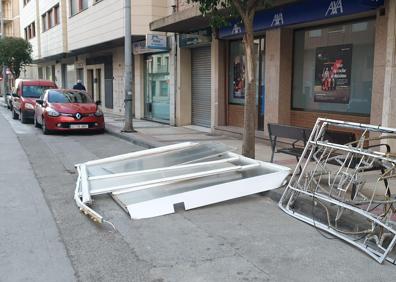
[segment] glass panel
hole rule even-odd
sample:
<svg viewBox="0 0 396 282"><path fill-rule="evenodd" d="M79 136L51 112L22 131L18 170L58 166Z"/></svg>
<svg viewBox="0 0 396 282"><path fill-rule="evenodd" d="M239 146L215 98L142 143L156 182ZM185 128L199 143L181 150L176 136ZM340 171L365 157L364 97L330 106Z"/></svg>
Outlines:
<svg viewBox="0 0 396 282"><path fill-rule="evenodd" d="M372 20L350 24L329 26L321 29L295 31L294 54L293 89L293 108L306 110L350 113L368 115L370 114L372 89L375 21Z"/></svg>
<svg viewBox="0 0 396 282"><path fill-rule="evenodd" d="M169 81L170 77L169 72L169 53L162 53L149 56L146 60L145 81L145 117L147 118L169 122Z"/></svg>
<svg viewBox="0 0 396 282"><path fill-rule="evenodd" d="M78 0L70 0L70 11L71 15L75 15L78 11Z"/></svg>
<svg viewBox="0 0 396 282"><path fill-rule="evenodd" d="M71 89L73 88L73 86L76 82L76 75L75 68L74 64L69 64L71 65L67 65L66 68L67 75L66 76L66 88Z"/></svg>
<svg viewBox="0 0 396 282"><path fill-rule="evenodd" d="M94 165L87 167L88 176L94 176L135 171L165 167L182 164L196 162L203 159L208 160L213 159L221 159L218 155L229 150L229 147L218 143L213 144L198 144L192 147L170 151L158 154L140 157L140 158L121 160L99 165Z"/></svg>
<svg viewBox="0 0 396 282"><path fill-rule="evenodd" d="M230 104L244 104L245 90L245 77L244 79L245 72L245 68L246 58L242 41L231 41L230 44L229 69L229 94L228 98ZM258 91L259 75L259 69L260 61L259 63L260 55L259 57L260 43L261 39L255 39L256 65L256 85ZM258 100L258 96L256 93L256 101Z"/></svg>

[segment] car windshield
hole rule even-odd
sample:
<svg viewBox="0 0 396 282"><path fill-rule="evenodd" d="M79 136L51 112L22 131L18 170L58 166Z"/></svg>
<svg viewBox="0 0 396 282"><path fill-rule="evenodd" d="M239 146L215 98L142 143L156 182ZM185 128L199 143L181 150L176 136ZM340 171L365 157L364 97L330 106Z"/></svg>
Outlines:
<svg viewBox="0 0 396 282"><path fill-rule="evenodd" d="M48 89L54 88L55 87L49 86L39 86L35 85L27 86L29 85L24 85L23 87L23 91L22 96L28 98L38 98Z"/></svg>
<svg viewBox="0 0 396 282"><path fill-rule="evenodd" d="M50 91L48 94L48 102L53 103L93 103L90 97L83 92L79 91L67 91L63 92L57 91Z"/></svg>

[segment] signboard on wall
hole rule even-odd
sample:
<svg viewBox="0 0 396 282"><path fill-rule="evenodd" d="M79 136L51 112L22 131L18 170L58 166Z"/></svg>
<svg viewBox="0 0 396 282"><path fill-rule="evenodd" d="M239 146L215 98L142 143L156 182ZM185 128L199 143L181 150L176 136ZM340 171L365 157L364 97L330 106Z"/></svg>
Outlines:
<svg viewBox="0 0 396 282"><path fill-rule="evenodd" d="M144 40L142 41L134 42L132 46L133 50L133 54L136 55L150 53L154 53L160 51L157 49L147 48L146 45L146 41Z"/></svg>
<svg viewBox="0 0 396 282"><path fill-rule="evenodd" d="M277 28L285 26L321 20L329 18L344 16L371 11L376 9L379 7L384 5L384 0L314 0L303 0L259 11L255 14L253 24L254 32L261 32L268 29ZM221 27L219 30L219 38L241 38L245 31L244 27L240 19L234 19L229 22L227 26Z"/></svg>
<svg viewBox="0 0 396 282"><path fill-rule="evenodd" d="M179 37L179 47L182 48L191 47L195 47L209 44L211 41L211 37L209 36L197 34L180 34Z"/></svg>
<svg viewBox="0 0 396 282"><path fill-rule="evenodd" d="M167 44L167 38L165 35L153 34L146 34L146 47L148 48L155 49L166 50L168 49Z"/></svg>
<svg viewBox="0 0 396 282"><path fill-rule="evenodd" d="M315 71L314 102L320 102L335 103L348 104L350 97L351 75L352 51L352 44L346 44L342 45L330 46L316 48Z"/></svg>

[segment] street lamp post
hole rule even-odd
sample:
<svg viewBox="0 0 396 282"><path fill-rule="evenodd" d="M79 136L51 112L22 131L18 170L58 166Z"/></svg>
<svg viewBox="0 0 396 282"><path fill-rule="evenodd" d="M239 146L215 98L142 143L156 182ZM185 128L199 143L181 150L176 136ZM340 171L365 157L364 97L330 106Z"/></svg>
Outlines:
<svg viewBox="0 0 396 282"><path fill-rule="evenodd" d="M133 128L132 103L132 60L131 35L131 0L124 0L124 10L125 40L124 47L125 51L124 53L125 57L124 84L125 97L124 101L125 105L125 121L124 126L122 130L124 132L136 132Z"/></svg>

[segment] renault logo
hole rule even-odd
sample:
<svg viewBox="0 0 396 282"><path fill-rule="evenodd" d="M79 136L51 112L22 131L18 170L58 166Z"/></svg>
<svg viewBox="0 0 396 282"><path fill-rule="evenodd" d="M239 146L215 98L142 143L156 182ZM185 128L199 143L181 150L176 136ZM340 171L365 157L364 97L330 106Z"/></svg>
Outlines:
<svg viewBox="0 0 396 282"><path fill-rule="evenodd" d="M76 116L76 120L77 118L78 120L82 118L82 115L80 113L76 113L75 118Z"/></svg>

